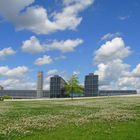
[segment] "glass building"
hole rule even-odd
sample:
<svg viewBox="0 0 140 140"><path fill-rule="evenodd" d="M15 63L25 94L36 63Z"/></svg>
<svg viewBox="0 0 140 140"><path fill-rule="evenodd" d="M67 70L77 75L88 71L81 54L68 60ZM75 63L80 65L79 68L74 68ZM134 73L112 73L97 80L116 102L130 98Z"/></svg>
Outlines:
<svg viewBox="0 0 140 140"><path fill-rule="evenodd" d="M137 94L137 91L135 90L100 90L99 92L99 96L111 96L124 95L133 95Z"/></svg>
<svg viewBox="0 0 140 140"><path fill-rule="evenodd" d="M66 83L64 79L61 77L57 75L55 75L55 76L50 78L50 98L56 98L65 97L65 87Z"/></svg>
<svg viewBox="0 0 140 140"><path fill-rule="evenodd" d="M37 94L36 90L0 90L0 96L9 96L16 99L28 99L37 98ZM43 90L43 96L44 98L48 98L50 93L49 94L49 90Z"/></svg>
<svg viewBox="0 0 140 140"><path fill-rule="evenodd" d="M86 97L91 96L98 96L98 75L94 75L94 73L90 73L90 74L85 76L85 96L88 96Z"/></svg>

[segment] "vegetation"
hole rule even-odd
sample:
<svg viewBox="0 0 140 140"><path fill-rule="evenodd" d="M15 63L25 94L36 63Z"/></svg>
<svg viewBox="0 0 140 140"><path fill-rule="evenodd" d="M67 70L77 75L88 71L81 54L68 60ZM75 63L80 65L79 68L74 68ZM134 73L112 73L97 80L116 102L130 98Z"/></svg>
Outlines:
<svg viewBox="0 0 140 140"><path fill-rule="evenodd" d="M12 97L7 95L3 96L4 99L12 99Z"/></svg>
<svg viewBox="0 0 140 140"><path fill-rule="evenodd" d="M22 101L18 102L8 101L0 102L0 140L139 140L140 136L140 97L100 97L100 98L77 100L63 100L29 101Z"/></svg>
<svg viewBox="0 0 140 140"><path fill-rule="evenodd" d="M0 101L4 101L4 98L0 96Z"/></svg>
<svg viewBox="0 0 140 140"><path fill-rule="evenodd" d="M85 92L83 91L84 89L79 83L78 76L76 75L72 75L70 79L68 81L65 88L67 96L71 96L73 99L74 94L77 94Z"/></svg>
<svg viewBox="0 0 140 140"><path fill-rule="evenodd" d="M1 96L0 99L0 101L4 101L6 99L12 99L12 97L5 95L6 96Z"/></svg>

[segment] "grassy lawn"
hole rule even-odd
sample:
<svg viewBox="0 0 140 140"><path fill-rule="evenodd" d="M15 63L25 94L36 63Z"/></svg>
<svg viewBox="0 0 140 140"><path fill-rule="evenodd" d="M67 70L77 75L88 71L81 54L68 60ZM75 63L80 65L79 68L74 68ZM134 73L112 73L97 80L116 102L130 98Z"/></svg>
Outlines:
<svg viewBox="0 0 140 140"><path fill-rule="evenodd" d="M39 101L5 102L0 102L0 140L140 140L140 97L101 97L103 98L80 100L65 100Z"/></svg>

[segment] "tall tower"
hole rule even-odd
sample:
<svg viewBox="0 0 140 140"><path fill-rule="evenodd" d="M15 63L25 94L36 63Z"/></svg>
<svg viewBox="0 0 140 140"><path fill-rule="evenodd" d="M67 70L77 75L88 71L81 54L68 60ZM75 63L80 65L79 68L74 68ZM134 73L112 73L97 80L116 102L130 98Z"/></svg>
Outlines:
<svg viewBox="0 0 140 140"><path fill-rule="evenodd" d="M39 98L43 97L43 72L41 71L38 72L37 86L37 98Z"/></svg>
<svg viewBox="0 0 140 140"><path fill-rule="evenodd" d="M85 96L98 96L98 80L99 76L98 75L94 75L94 73L90 73L90 74L85 76Z"/></svg>

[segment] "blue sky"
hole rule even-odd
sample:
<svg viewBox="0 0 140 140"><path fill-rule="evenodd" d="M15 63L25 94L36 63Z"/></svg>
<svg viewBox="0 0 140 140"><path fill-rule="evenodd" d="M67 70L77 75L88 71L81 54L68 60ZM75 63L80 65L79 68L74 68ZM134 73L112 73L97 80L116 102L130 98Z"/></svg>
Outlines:
<svg viewBox="0 0 140 140"><path fill-rule="evenodd" d="M44 71L45 80L44 84L45 88L49 88L49 77L55 74L61 74L66 80L72 73L77 73L82 84L84 81L84 76L90 72L94 72L100 76L100 88L105 89L140 89L140 43L139 39L140 35L140 27L139 29L140 21L140 1L138 0L94 0L28 0L24 1L10 0L1 0L0 3L0 85L2 85L6 88L35 88L36 84L36 75L39 70ZM8 5L11 5L10 10Z"/></svg>

